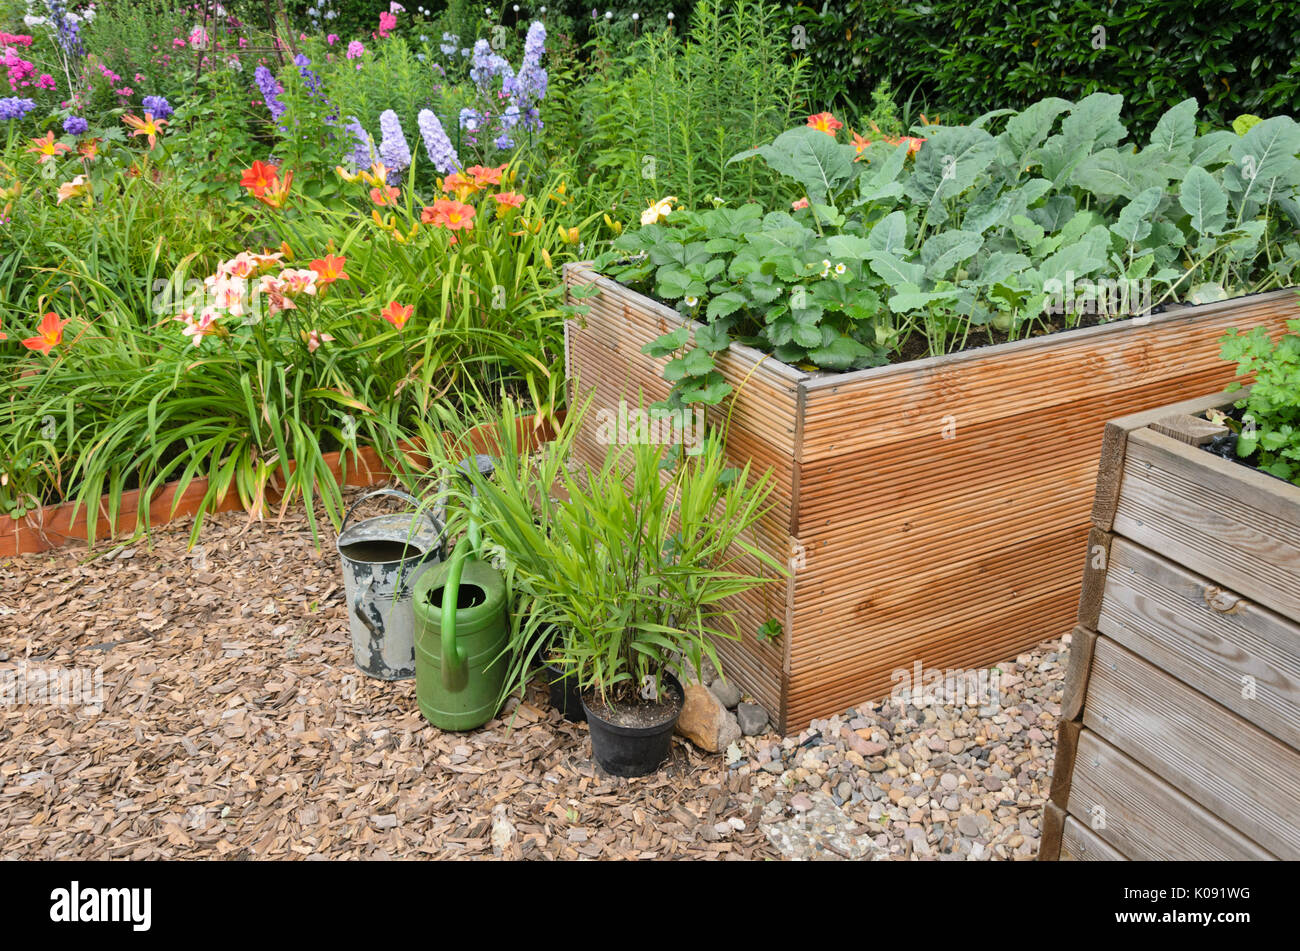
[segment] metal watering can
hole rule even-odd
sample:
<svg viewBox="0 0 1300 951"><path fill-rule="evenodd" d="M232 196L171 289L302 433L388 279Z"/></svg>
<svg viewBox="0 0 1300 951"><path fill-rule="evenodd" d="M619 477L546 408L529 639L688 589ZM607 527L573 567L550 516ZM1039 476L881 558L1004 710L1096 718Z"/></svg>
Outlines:
<svg viewBox="0 0 1300 951"><path fill-rule="evenodd" d="M458 542L449 560L421 577L414 588L415 636L415 663L418 708L430 723L443 730L461 731L479 728L498 712L509 660L503 654L509 635L506 582L500 572L478 557L480 536L472 518L467 537ZM481 456L475 460L481 472L491 472L490 461Z"/></svg>
<svg viewBox="0 0 1300 951"><path fill-rule="evenodd" d="M348 527L355 510L367 500L383 495L401 498L419 507L418 499L396 489L381 489L364 494L347 511L336 543L342 562L347 609L355 662L365 674L383 680L408 679L415 675L413 589L428 569L442 561L443 525L429 513L417 524L410 513L375 516Z"/></svg>

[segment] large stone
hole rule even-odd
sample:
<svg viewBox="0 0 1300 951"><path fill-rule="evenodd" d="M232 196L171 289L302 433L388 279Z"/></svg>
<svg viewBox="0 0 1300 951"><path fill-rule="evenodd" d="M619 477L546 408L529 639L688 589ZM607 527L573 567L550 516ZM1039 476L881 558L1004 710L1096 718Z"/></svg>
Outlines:
<svg viewBox="0 0 1300 951"><path fill-rule="evenodd" d="M739 739L741 735L739 723L707 686L697 682L684 685L685 698L681 714L676 725L676 733L684 737L702 750L709 752L721 752L731 743Z"/></svg>
<svg viewBox="0 0 1300 951"><path fill-rule="evenodd" d="M709 684L710 688L723 705L729 709L734 708L739 704L741 697L740 689L733 683L718 678Z"/></svg>
<svg viewBox="0 0 1300 951"><path fill-rule="evenodd" d="M754 736L764 734L769 721L769 717L765 709L757 704L745 703L740 703L735 711L743 734L747 736Z"/></svg>

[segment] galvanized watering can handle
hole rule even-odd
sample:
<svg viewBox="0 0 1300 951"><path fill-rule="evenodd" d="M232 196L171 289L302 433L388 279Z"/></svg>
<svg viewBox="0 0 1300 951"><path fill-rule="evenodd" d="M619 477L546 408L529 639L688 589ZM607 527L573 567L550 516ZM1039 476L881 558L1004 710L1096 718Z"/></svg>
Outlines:
<svg viewBox="0 0 1300 951"><path fill-rule="evenodd" d="M397 489L387 488L381 488L364 494L351 505L347 511L339 530L339 535L342 535L356 509L365 502L372 498L385 495L399 498L409 501L419 509L420 505L419 500L410 494ZM442 536L445 528L430 512L426 511L422 515L433 526L440 547L442 543Z"/></svg>

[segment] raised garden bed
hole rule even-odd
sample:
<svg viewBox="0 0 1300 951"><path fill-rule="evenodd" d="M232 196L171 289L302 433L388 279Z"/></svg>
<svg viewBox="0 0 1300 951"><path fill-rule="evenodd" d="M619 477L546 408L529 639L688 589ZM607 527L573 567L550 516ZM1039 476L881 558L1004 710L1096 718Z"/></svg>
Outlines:
<svg viewBox="0 0 1300 951"><path fill-rule="evenodd" d="M1221 394L1115 420L1106 428L1077 627L1073 632L1050 800L1045 809L1040 859L1180 860L1300 858L1300 570L1300 487L1200 448L1225 430L1202 418L1206 410L1228 407L1241 393Z"/></svg>
<svg viewBox="0 0 1300 951"><path fill-rule="evenodd" d="M968 668L990 664L1070 629L1080 588L1077 555L1088 534L1088 508L1097 475L1096 444L1106 420L1194 392L1219 390L1233 378L1233 367L1220 359L1218 340L1228 328L1264 325L1279 331L1300 312L1295 291L1285 290L1197 306L938 357L841 374L806 372L736 343L718 356L718 368L737 393L707 416L711 424L728 425L731 458L774 470L778 483L758 541L767 551L791 560L793 571L786 583L768 585L737 605L742 623L751 632L770 617L782 623L783 636L771 642L749 637L720 647L727 669L769 709L778 728L787 732L891 691L891 675L920 661L926 668ZM579 264L566 267L567 287L596 284L600 294L580 300L590 312L566 326L566 363L574 399L593 394L593 409L616 412L620 400L642 407L665 397L664 360L646 356L641 347L684 322L676 312ZM594 411L577 439L578 456L593 463L604 456Z"/></svg>

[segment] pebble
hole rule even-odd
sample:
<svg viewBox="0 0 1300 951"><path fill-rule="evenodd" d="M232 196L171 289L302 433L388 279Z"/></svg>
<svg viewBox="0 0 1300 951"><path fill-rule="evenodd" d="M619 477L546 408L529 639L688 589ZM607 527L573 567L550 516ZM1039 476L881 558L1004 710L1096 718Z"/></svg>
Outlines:
<svg viewBox="0 0 1300 951"><path fill-rule="evenodd" d="M740 740L744 764L765 783L773 782L762 774L780 775L783 782L766 788L780 814L808 813L814 804L844 814L868 833L859 840L874 858L920 858L944 860L1030 860L1036 856L1040 834L1037 827L1048 791L1060 708L1061 672L1068 663L1067 641L1058 638L999 666L1002 692L997 705L956 707L908 704L896 698L862 704L837 716L819 719L799 735L784 738L777 747L769 740Z"/></svg>

